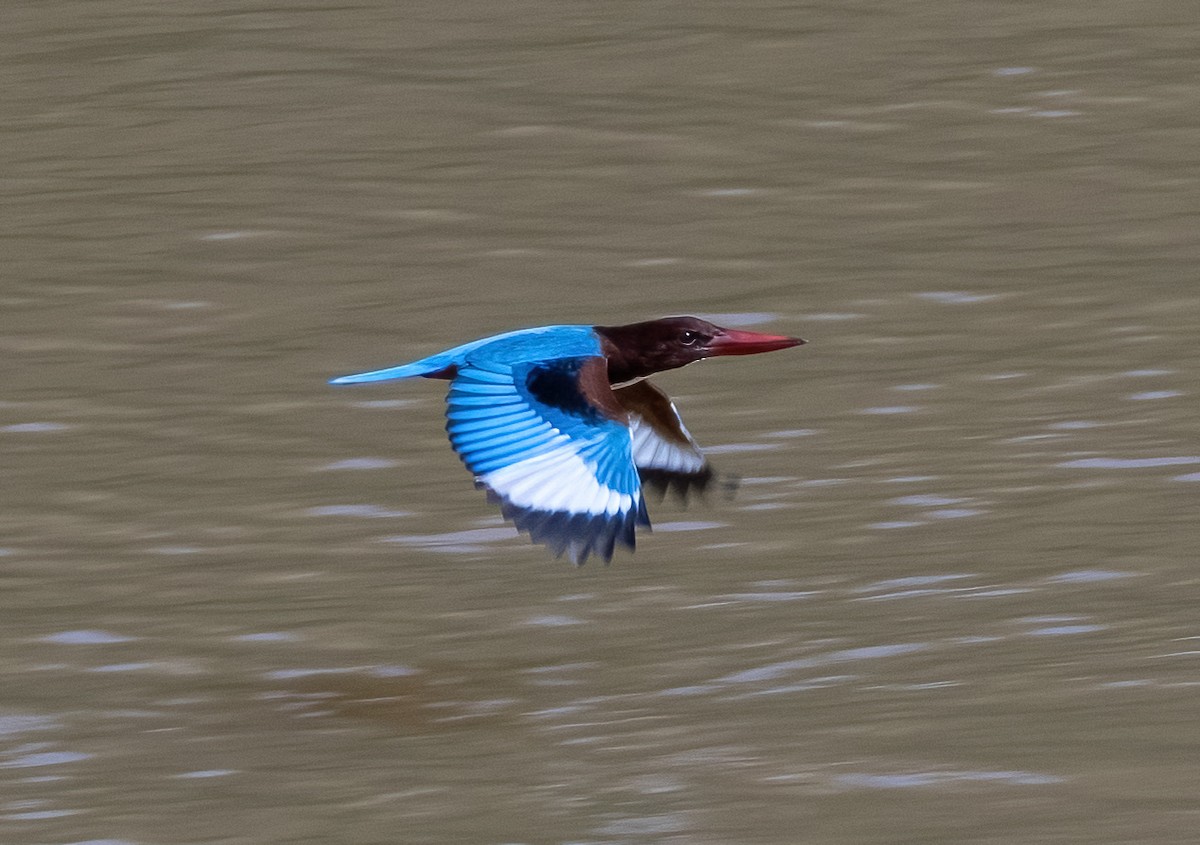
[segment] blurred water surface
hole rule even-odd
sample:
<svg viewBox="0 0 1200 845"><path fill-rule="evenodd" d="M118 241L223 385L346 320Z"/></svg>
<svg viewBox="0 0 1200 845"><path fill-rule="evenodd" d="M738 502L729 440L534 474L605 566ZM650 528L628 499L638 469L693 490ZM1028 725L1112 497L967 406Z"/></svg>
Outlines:
<svg viewBox="0 0 1200 845"><path fill-rule="evenodd" d="M117 3L17 4L6 11L3 242L0 420L0 841L7 843L534 843L1195 842L1200 820L1197 393L1200 241L1200 22L1183 6L1129 2L828 4L462 3ZM812 345L767 357L713 361L659 378L722 470L742 479L735 495L652 507L657 530L610 567L571 568L515 537L477 493L443 439L440 383L332 390L329 375L401 362L493 331L552 322L611 323L692 312L806 336Z"/></svg>

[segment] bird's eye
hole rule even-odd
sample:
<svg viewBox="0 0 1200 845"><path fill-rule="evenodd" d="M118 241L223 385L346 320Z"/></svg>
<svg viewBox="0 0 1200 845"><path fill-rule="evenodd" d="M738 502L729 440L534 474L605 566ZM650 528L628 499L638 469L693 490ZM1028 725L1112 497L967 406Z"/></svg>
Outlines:
<svg viewBox="0 0 1200 845"><path fill-rule="evenodd" d="M694 345L700 340L700 336L696 331L686 330L680 333L680 341L682 344L687 346Z"/></svg>

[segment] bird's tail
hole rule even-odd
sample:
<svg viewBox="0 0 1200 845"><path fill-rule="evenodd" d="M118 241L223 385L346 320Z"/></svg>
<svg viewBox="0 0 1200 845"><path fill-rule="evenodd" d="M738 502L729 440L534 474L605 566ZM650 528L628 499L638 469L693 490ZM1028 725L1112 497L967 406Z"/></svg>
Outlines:
<svg viewBox="0 0 1200 845"><path fill-rule="evenodd" d="M331 379L329 383L335 385L341 385L389 381L416 377L439 378L453 378L455 362L443 353L414 362L378 370L346 375Z"/></svg>

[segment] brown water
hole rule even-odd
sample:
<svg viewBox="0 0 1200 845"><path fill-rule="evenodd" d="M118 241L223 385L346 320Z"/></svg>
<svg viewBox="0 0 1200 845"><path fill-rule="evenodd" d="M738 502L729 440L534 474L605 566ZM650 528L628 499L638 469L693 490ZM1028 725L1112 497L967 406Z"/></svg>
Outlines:
<svg viewBox="0 0 1200 845"><path fill-rule="evenodd" d="M4 13L0 444L0 843L131 845L301 843L1192 843L1200 840L1200 676L1197 371L1200 366L1200 20L1189 5L1135 2L770 4L564 3L154 4L12 4ZM539 323L629 321L692 312L808 337L812 345L767 357L714 361L660 378L721 470L743 478L737 494L686 509L665 501L635 556L576 570L513 537L475 490L443 438L440 383L330 389L328 376L407 360L488 333Z"/></svg>

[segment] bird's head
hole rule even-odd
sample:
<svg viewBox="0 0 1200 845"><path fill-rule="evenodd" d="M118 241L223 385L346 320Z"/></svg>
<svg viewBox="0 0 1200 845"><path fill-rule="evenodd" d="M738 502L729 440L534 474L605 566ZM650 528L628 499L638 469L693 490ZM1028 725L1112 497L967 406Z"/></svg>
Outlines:
<svg viewBox="0 0 1200 845"><path fill-rule="evenodd" d="M605 352L608 357L610 381L615 384L646 376L656 372L677 368L705 358L728 355L746 355L773 351L805 344L804 340L795 337L766 334L723 328L696 317L682 316L664 318L621 326L595 328L605 342Z"/></svg>

